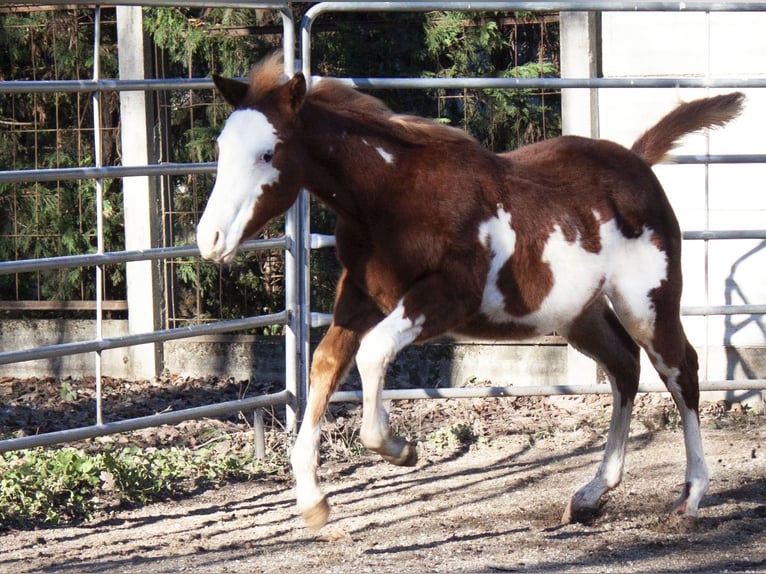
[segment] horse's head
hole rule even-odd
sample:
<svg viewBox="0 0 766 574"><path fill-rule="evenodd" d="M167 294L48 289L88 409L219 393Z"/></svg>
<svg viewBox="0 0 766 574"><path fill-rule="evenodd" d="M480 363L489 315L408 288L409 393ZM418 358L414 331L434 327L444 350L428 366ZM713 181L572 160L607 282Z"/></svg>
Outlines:
<svg viewBox="0 0 766 574"><path fill-rule="evenodd" d="M280 62L275 55L254 68L247 83L215 76L214 83L226 101L235 108L227 120L218 138L218 164L215 184L197 229L197 241L203 258L226 263L233 258L240 243L252 237L273 218L283 213L293 204L300 190L301 168L302 162L293 137L297 123L298 113L306 93L306 83L302 74L296 74L292 79L285 81Z"/></svg>

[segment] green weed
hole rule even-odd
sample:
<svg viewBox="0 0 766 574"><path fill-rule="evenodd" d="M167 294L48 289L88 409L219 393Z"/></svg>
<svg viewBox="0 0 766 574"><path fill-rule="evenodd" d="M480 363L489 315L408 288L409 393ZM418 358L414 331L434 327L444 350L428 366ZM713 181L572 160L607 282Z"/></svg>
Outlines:
<svg viewBox="0 0 766 574"><path fill-rule="evenodd" d="M0 522L4 525L26 523L43 523L52 525L91 518L96 510L116 504L145 504L154 500L180 495L200 486L226 480L243 480L267 473L277 473L284 470L284 460L274 458L259 462L250 455L213 448L191 449L186 448L146 449L135 447L115 448L107 445L102 452L92 453L69 447L57 449L36 448L23 452L13 452L0 455Z"/></svg>

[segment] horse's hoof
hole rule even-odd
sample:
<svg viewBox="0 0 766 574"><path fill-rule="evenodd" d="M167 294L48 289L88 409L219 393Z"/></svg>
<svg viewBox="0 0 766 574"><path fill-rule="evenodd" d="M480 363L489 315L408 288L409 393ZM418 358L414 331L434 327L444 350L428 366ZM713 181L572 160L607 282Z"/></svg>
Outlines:
<svg viewBox="0 0 766 574"><path fill-rule="evenodd" d="M314 530L318 530L326 524L328 520L330 508L325 496L317 504L310 508L301 511L302 516L307 526Z"/></svg>
<svg viewBox="0 0 766 574"><path fill-rule="evenodd" d="M392 464L399 466L414 466L418 460L418 455L416 445L399 438L396 438L397 442L400 447L399 454L397 455L381 454L384 460Z"/></svg>
<svg viewBox="0 0 766 574"><path fill-rule="evenodd" d="M587 507L576 507L570 500L566 507L561 519L561 524L571 524L573 523L588 524L592 523L600 514L600 506L595 508Z"/></svg>

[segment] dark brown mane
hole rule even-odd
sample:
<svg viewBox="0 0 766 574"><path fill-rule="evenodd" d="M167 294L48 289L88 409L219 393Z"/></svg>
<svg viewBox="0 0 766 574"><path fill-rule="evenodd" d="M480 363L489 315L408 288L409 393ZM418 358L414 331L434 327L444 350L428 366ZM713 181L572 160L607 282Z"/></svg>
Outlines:
<svg viewBox="0 0 766 574"><path fill-rule="evenodd" d="M430 120L414 116L396 114L381 101L333 79L323 79L316 82L307 96L311 102L330 109L335 113L368 121L372 124L391 132L392 136L417 144L429 140L454 141L475 141L469 134L462 130L440 124ZM283 84L289 79L284 73L282 52L276 51L252 67L249 75L250 92L249 97L251 102L257 102L269 93Z"/></svg>
<svg viewBox="0 0 766 574"><path fill-rule="evenodd" d="M418 144L430 140L438 140L450 142L465 141L475 142L474 138L463 130L443 125L431 120L415 116L396 114L380 100L346 85L337 80L324 78L315 83L308 96L311 102L331 109L335 112L347 116L353 116L387 128L392 135L408 142Z"/></svg>

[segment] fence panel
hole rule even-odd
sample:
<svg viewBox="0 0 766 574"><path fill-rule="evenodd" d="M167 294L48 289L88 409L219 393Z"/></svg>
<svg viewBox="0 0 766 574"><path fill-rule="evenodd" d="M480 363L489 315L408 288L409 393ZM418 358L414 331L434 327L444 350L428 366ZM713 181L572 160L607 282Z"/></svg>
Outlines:
<svg viewBox="0 0 766 574"><path fill-rule="evenodd" d="M188 418L217 415L277 404L288 405L288 429L295 425L308 386L308 328L327 324L329 316L311 312L308 303L308 249L333 246L332 237L311 234L307 222L308 199L304 193L288 215L283 238L246 243L244 250L279 249L286 250L286 309L273 315L143 333L105 340L98 331L92 340L26 350L0 353L0 364L77 353L95 353L98 374L101 350L200 335L240 330L273 323L286 325L286 376L289 388L273 395L132 420L103 423L99 412L97 426L0 442L0 452L171 423ZM301 24L301 67L307 78L312 78L312 24L325 13L356 11L424 11L443 10L466 11L668 11L673 12L766 11L766 2L599 2L327 2L311 7ZM662 88L765 88L766 77L572 78L380 78L358 77L341 79L361 89L422 89L445 88L543 89ZM102 78L96 65L93 79L72 81L0 81L0 94L41 92L92 94L95 109L102 93L143 90L152 91L182 88L207 89L213 84L205 79L125 80ZM0 182L94 180L98 186L103 179L215 172L213 164L125 166L102 165L98 157L90 167L0 171ZM195 247L180 247L133 251L107 252L100 243L97 252L66 257L0 263L0 274L64 267L93 266L97 271L105 265L120 262L142 261L199 255ZM465 389L420 389L384 392L385 398L398 399L534 395L605 392L597 386L558 385L531 387L492 387ZM187 0L182 5L190 7L220 7L277 10L282 18L286 70L294 69L294 25L288 2L269 3L201 1ZM734 155L679 155L670 160L682 164L733 164L766 163L766 154L742 154ZM720 231L686 231L683 237L688 241L725 241L729 239L766 239L766 229ZM750 302L746 305L698 306L684 308L686 315L765 314L766 304ZM759 379L702 382L702 389L765 389L766 381ZM100 3L104 6L176 6L170 1L122 0ZM338 392L333 401L360 400L360 392ZM72 5L71 0L46 0L45 5ZM96 318L103 316L100 294L96 301ZM641 391L663 390L658 387L642 386ZM104 214L99 212L97 225L101 226ZM43 4L20 1L15 4Z"/></svg>
<svg viewBox="0 0 766 574"><path fill-rule="evenodd" d="M306 255L299 252L303 243L295 239L302 228L301 205L296 206L287 214L284 235L280 238L247 242L243 246L244 252L276 249L285 251L287 294L285 310L268 315L138 333L112 338L102 337L103 294L100 288L102 267L108 264L160 260L176 257L192 257L200 255L196 247L178 247L106 252L103 246L103 195L100 188L104 179L215 172L215 164L193 164L122 166L103 165L98 151L91 167L15 170L0 172L0 183L87 180L95 180L97 211L95 225L97 229L96 252L70 256L0 262L0 274L93 266L96 274L96 330L94 339L21 350L0 352L0 364L85 353L94 353L96 380L96 425L30 437L0 441L0 452L161 425L188 419L259 409L271 405L286 405L288 428L294 428L297 420L297 403L300 386L297 379L306 360L301 354L301 339L308 330L299 325L302 289L296 288ZM285 366L287 388L279 393L136 419L104 423L101 412L101 351L210 334L245 330L267 325L284 325L286 345ZM100 151L102 130L99 106L102 94L110 92L155 91L177 88L213 88L210 79L171 80L126 80L102 78L99 63L101 6L172 7L178 3L160 0L122 1L103 2L94 9L94 59L93 78L89 80L19 81L0 81L0 94L29 93L62 93L91 94L94 112L94 148ZM283 49L286 70L294 69L294 24L292 12L287 2L226 2L193 0L184 6L272 10L281 16ZM72 8L73 2L45 1L46 6L63 5ZM44 3L20 1L14 4L29 6Z"/></svg>
<svg viewBox="0 0 766 574"><path fill-rule="evenodd" d="M448 4L436 2L323 2L311 8L302 19L300 32L302 73L308 78L321 79L312 74L312 26L322 15L337 12L408 12L455 11L470 12L500 10L507 11L630 12L766 12L766 2L611 2L588 1L580 2L453 2ZM611 78L599 77L565 78L408 78L363 77L335 78L361 89L523 89L536 88L561 90L583 88L593 89L706 88L766 88L766 77L716 77L708 74L704 77L630 77ZM493 387L489 388L384 390L385 399L436 398L595 393L608 392L593 385L556 385L537 387ZM739 164L766 163L766 154L747 154L707 155L677 155L669 158L667 162L686 165ZM683 307L682 314L687 316L740 315L762 315L766 313L766 303L749 303L740 305L708 305ZM685 241L721 241L737 239L766 239L766 229L706 231L686 230L683 235ZM766 390L766 379L752 378L744 380L702 380L699 388L704 391ZM347 391L334 394L332 401L361 401L361 392ZM665 386L641 383L640 392L665 391ZM702 372L706 372L707 352L705 352ZM319 323L321 319L316 318L311 323Z"/></svg>

